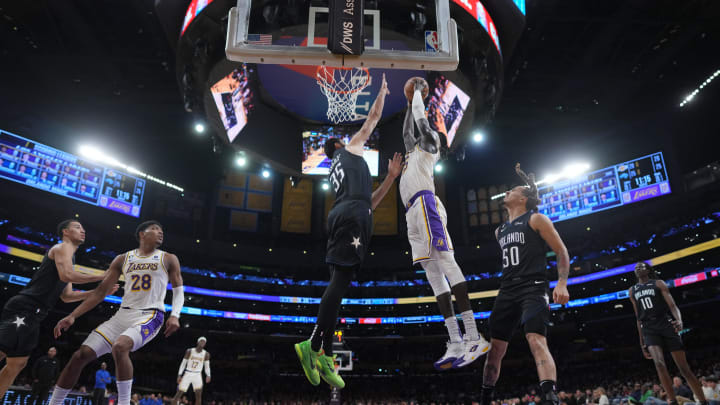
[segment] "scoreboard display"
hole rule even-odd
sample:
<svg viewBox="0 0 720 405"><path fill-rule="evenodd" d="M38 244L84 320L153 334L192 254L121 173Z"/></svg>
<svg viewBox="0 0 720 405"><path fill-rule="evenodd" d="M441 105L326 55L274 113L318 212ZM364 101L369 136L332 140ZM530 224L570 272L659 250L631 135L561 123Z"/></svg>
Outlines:
<svg viewBox="0 0 720 405"><path fill-rule="evenodd" d="M139 217L146 184L145 179L140 179L114 169L108 168L99 164L7 132L0 130L0 177L42 190L84 202L135 217Z"/></svg>
<svg viewBox="0 0 720 405"><path fill-rule="evenodd" d="M547 215L554 222L565 220L667 194L671 192L664 159L661 151L650 155L622 163L570 179L539 188L539 195L541 203L538 208L540 213Z"/></svg>

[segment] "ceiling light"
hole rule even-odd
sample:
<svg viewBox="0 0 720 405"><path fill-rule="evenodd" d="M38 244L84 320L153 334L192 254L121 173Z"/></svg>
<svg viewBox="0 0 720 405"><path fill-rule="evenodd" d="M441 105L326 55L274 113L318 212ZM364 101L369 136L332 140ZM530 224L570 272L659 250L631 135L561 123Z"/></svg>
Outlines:
<svg viewBox="0 0 720 405"><path fill-rule="evenodd" d="M474 133L472 138L474 143L482 143L484 140L484 135L483 133L479 131Z"/></svg>
<svg viewBox="0 0 720 405"><path fill-rule="evenodd" d="M689 102L693 100L696 95L700 92L700 90L709 85L720 73L720 69L718 69L703 82L693 91L686 96L680 104L679 107L683 107Z"/></svg>

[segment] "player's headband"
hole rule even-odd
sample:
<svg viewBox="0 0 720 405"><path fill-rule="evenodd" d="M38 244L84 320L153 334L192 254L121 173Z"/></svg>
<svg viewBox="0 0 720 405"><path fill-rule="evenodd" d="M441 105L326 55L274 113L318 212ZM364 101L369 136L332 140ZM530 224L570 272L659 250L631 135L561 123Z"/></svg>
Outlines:
<svg viewBox="0 0 720 405"><path fill-rule="evenodd" d="M199 343L200 341L204 341L207 342L207 339L204 337L199 337L197 341Z"/></svg>

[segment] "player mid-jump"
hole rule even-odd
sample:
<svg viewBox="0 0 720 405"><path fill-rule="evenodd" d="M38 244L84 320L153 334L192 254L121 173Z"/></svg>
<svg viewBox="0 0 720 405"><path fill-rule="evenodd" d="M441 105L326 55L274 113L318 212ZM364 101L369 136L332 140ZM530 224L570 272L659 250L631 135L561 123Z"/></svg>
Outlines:
<svg viewBox="0 0 720 405"><path fill-rule="evenodd" d="M437 370L444 370L466 366L487 352L490 345L478 332L470 302L466 280L454 257L452 243L447 230L447 216L443 204L435 194L434 175L434 168L447 146L447 141L441 142L447 135L433 131L425 115L422 92L427 93L428 86L424 79L417 77L409 80L405 87L409 103L403 126L403 136L406 152L405 162L400 181L400 194L405 208L409 242L412 250L413 263L421 263L435 296L449 334L446 353L433 364ZM460 331L452 303L452 295L454 295L465 326L465 337L461 337ZM415 135L415 124L420 129L419 135Z"/></svg>

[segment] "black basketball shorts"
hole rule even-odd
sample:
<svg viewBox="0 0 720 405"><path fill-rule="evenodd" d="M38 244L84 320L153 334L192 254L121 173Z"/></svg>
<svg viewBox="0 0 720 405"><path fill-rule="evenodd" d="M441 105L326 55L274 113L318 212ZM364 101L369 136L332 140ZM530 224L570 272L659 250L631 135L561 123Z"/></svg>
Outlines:
<svg viewBox="0 0 720 405"><path fill-rule="evenodd" d="M326 263L342 266L355 266L361 264L364 259L372 235L372 213L371 206L365 201L352 200L341 203L332 208L328 216L328 236L326 258Z"/></svg>
<svg viewBox="0 0 720 405"><path fill-rule="evenodd" d="M643 339L646 346L658 346L667 351L672 352L685 350L681 336L675 331L673 325L664 319L661 324L654 324L645 322L641 323L641 331L643 335Z"/></svg>
<svg viewBox="0 0 720 405"><path fill-rule="evenodd" d="M490 333L492 338L506 341L510 341L517 327L522 325L525 334L530 333L537 333L545 337L550 316L548 286L546 280L532 285L507 289L501 288L495 302L489 319Z"/></svg>
<svg viewBox="0 0 720 405"><path fill-rule="evenodd" d="M20 295L16 295L7 301L0 317L0 351L4 352L8 357L22 357L29 356L37 345L39 336L40 325L47 313L46 311L41 309L32 299Z"/></svg>

